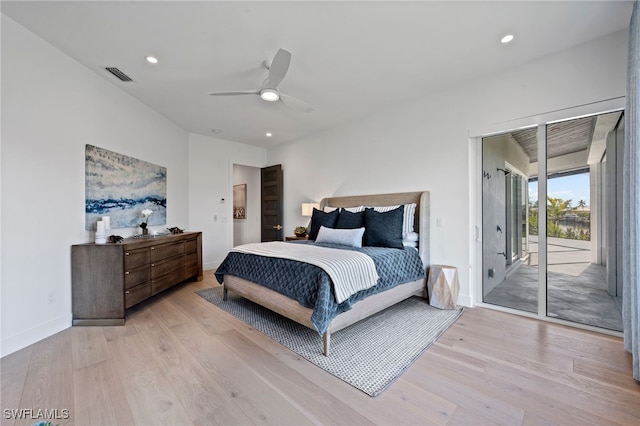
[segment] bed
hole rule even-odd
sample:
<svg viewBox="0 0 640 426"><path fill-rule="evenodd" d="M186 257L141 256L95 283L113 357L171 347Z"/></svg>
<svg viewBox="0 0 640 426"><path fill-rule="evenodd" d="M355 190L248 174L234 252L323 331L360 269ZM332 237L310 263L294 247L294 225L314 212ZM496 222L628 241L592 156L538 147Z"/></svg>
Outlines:
<svg viewBox="0 0 640 426"><path fill-rule="evenodd" d="M391 249L401 260L393 260L376 247L350 248L344 252L357 257L361 251L372 258L381 274L377 284L365 290L361 290L340 303L329 296L323 296L327 279L331 284L331 278L318 266L287 259L274 259L268 255L262 256L252 252L241 253L244 246L233 248L216 271L216 277L222 285L225 300L230 291L319 332L322 336L324 355L329 356L331 334L412 296L426 297L426 269L429 264L429 191L371 195L334 197L322 199L319 212L328 212L335 208L341 212L348 208L353 211L362 206L378 209L384 206L415 206L412 228L416 248L408 247L403 250ZM290 289L284 290L274 286L280 280L286 288L285 280L299 280L301 285L316 289L317 295L298 297ZM383 263L381 268L379 262L397 262L407 263L409 272L402 278L386 276L385 271L400 269ZM337 247L333 244L315 243L297 241L277 244L286 246L299 244L300 250L316 250L305 245ZM259 243L252 248L258 249L270 243ZM410 257L418 258L416 264ZM404 230L408 221L405 216ZM400 284L392 282L400 279ZM300 292L313 290L294 290ZM337 294L332 295L337 299Z"/></svg>

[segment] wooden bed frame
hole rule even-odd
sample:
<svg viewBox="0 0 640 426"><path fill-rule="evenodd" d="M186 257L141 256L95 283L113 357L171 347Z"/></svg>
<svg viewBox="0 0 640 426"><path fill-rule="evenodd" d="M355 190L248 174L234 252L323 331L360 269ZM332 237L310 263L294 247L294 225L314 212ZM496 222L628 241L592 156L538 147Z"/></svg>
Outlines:
<svg viewBox="0 0 640 426"><path fill-rule="evenodd" d="M340 207L375 206L383 206L416 203L414 230L419 233L419 252L426 269L429 265L430 250L429 243L429 191L423 192L414 192L355 196L333 197L323 199L319 205L322 210L325 206ZM400 285L357 302L353 305L352 309L340 314L334 318L323 336L324 351L325 357L330 355L330 339L331 333L342 329L372 315L414 295L426 297L426 278L416 281ZM315 330L311 322L312 310L301 305L295 300L255 283L232 275L225 275L223 281L224 297L226 301L228 290L232 290L241 296L267 308L301 324Z"/></svg>

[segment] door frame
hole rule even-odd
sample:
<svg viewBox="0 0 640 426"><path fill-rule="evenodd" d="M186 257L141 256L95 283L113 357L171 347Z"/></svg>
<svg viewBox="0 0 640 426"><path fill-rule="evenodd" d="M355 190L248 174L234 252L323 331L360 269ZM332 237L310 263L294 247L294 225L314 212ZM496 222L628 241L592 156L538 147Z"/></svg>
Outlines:
<svg viewBox="0 0 640 426"><path fill-rule="evenodd" d="M226 252L227 252L234 247L234 232L233 209L233 196L234 174L234 165L249 167L260 169L266 167L266 161L259 162L244 161L232 158L228 162L228 175L227 198L220 198L220 203L226 204L224 211L226 217L221 218L222 221L226 220L227 242Z"/></svg>
<svg viewBox="0 0 640 426"><path fill-rule="evenodd" d="M471 305L510 313L610 335L621 336L621 332L586 325L546 316L547 267L546 224L546 203L540 203L539 213L538 312L537 314L517 310L483 302L482 223L482 138L538 125L538 138L544 137L544 143L538 143L538 158L546 158L546 124L622 110L626 109L626 97L623 96L602 101L590 103L496 123L484 125L469 129L469 140L470 183L469 196L470 206L474 206L470 214L469 233L469 243L472 248L470 281ZM546 200L547 185L546 174L547 170L546 161L538 161L538 176L545 176L538 182L538 200Z"/></svg>

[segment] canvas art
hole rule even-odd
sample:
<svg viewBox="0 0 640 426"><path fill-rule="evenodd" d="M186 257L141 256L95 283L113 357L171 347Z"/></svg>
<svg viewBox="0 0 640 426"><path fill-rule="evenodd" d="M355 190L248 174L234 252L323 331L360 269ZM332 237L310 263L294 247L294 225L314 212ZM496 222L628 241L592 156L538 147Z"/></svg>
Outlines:
<svg viewBox="0 0 640 426"><path fill-rule="evenodd" d="M97 222L103 216L109 216L111 228L119 228L138 227L143 220L142 211L148 209L152 211L148 219L148 226L166 225L166 167L157 165L111 151L87 144L85 154L85 230L94 230Z"/></svg>

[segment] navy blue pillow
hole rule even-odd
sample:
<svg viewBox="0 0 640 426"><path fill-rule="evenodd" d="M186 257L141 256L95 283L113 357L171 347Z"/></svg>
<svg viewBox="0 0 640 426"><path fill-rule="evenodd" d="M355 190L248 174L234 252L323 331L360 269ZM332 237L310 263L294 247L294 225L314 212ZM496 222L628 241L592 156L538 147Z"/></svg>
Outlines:
<svg viewBox="0 0 640 426"><path fill-rule="evenodd" d="M314 207L312 214L310 229L308 240L315 240L322 225L328 228L334 228L339 214L339 210L337 209L331 212L327 213L324 212L315 208Z"/></svg>
<svg viewBox="0 0 640 426"><path fill-rule="evenodd" d="M355 229L363 227L364 216L364 212L356 212L354 213L347 210L342 209L339 214L335 227L335 228L340 229Z"/></svg>
<svg viewBox="0 0 640 426"><path fill-rule="evenodd" d="M371 208L364 209L364 224L365 228L364 241L364 246L386 247L404 249L402 236L404 209L404 204L393 210L386 212L378 212Z"/></svg>

